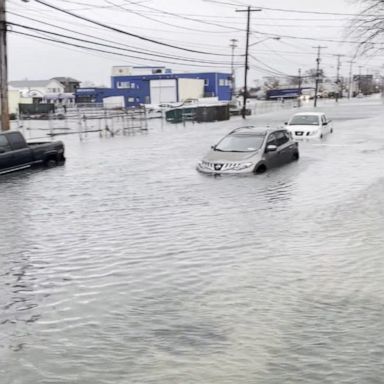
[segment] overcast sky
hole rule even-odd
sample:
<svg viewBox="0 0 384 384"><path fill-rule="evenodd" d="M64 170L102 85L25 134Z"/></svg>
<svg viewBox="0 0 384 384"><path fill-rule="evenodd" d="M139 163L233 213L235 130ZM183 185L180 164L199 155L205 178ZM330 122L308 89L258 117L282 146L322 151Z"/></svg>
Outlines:
<svg viewBox="0 0 384 384"><path fill-rule="evenodd" d="M230 73L231 63L230 39L238 39L238 46L235 50L236 83L242 83L244 61L246 12L235 12L248 6L265 8L251 14L250 54L250 86L254 80L270 75L296 75L300 67L303 72L316 66L316 46L323 45L321 66L329 77L336 74L337 54L342 54L341 74L348 76L349 62L356 51L356 44L349 43L357 40L348 35L346 28L353 18L347 14L356 14L359 9L355 0L263 0L247 2L242 0L141 0L41 0L46 3L101 23L153 41L146 41L130 35L112 31L31 0L27 3L20 0L7 0L8 22L12 23L8 41L9 63L9 80L39 80L59 76L70 76L82 81L91 81L99 85L110 85L111 67L115 65L164 65L176 72L218 71ZM382 67L382 57L371 57L357 58L353 72L369 73ZM61 45L57 41L84 46L117 54L89 50L68 45ZM41 40L24 34L34 35L55 41ZM56 33L48 34L31 28ZM92 45L90 41L96 42L103 45ZM81 40L72 40L68 37L74 37ZM272 38L281 37L279 41Z"/></svg>

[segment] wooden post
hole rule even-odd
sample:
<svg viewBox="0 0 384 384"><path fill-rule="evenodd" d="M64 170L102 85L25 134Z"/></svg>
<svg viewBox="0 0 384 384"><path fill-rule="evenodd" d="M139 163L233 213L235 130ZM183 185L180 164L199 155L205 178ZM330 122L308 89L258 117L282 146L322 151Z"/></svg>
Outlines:
<svg viewBox="0 0 384 384"><path fill-rule="evenodd" d="M0 117L1 126L0 124L1 131L6 131L10 129L9 122L8 90L7 62L7 27L6 23L5 2L7 0L0 0L0 109L1 119Z"/></svg>
<svg viewBox="0 0 384 384"><path fill-rule="evenodd" d="M301 102L302 88L301 90L302 85L301 68L299 68L298 71L298 107L301 107Z"/></svg>
<svg viewBox="0 0 384 384"><path fill-rule="evenodd" d="M248 64L249 45L250 25L250 16L251 12L257 11L261 11L261 9L252 9L249 5L246 10L236 10L236 12L247 12L247 19L246 40L245 56L244 77L244 81L243 102L243 106L241 111L242 117L244 120L246 116L246 110L247 92L248 92L247 88L247 84Z"/></svg>
<svg viewBox="0 0 384 384"><path fill-rule="evenodd" d="M328 47L318 45L320 46L316 47L312 47L317 49L317 57L316 61L317 65L316 70L315 91L314 100L314 107L318 106L317 105L318 93L320 78L320 62L321 60L320 55L320 51L322 48L326 48Z"/></svg>

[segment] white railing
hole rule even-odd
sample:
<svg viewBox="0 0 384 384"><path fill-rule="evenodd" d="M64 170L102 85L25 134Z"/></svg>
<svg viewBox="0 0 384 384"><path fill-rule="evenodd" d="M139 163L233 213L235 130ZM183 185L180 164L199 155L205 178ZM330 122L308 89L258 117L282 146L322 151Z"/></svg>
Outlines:
<svg viewBox="0 0 384 384"><path fill-rule="evenodd" d="M298 104L297 100L270 101L268 100L256 100L255 102L251 102L249 107L251 110L253 115L254 114L262 114L280 110L285 109L291 109L298 106Z"/></svg>

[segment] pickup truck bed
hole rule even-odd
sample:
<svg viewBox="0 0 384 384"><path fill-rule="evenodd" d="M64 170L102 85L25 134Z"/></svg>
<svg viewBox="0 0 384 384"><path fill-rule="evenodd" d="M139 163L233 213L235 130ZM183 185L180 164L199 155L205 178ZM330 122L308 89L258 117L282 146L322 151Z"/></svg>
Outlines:
<svg viewBox="0 0 384 384"><path fill-rule="evenodd" d="M11 172L29 167L41 165L49 167L65 163L64 149L64 145L61 141L49 142L40 142L28 143L20 132L16 131L9 131L0 133L0 174Z"/></svg>

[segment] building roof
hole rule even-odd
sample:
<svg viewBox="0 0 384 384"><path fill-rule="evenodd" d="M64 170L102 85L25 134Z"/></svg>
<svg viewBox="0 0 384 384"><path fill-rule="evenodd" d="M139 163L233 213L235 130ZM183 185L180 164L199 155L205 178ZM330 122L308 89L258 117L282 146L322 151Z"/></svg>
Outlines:
<svg viewBox="0 0 384 384"><path fill-rule="evenodd" d="M81 82L73 78L69 77L55 77L52 79L54 79L62 83L66 83L66 82L70 83L72 82L79 83Z"/></svg>
<svg viewBox="0 0 384 384"><path fill-rule="evenodd" d="M51 79L47 80L28 80L14 81L10 81L9 84L11 86L17 88L38 87L44 87L48 85L51 80Z"/></svg>

